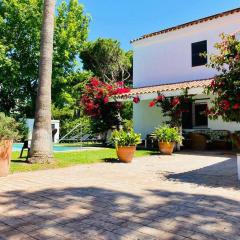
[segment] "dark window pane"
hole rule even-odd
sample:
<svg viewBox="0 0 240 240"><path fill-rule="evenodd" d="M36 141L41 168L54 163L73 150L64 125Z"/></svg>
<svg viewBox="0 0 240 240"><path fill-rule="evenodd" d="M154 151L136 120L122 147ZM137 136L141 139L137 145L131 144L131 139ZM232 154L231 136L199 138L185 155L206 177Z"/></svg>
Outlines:
<svg viewBox="0 0 240 240"><path fill-rule="evenodd" d="M195 107L195 126L208 126L208 118L206 113L207 105L208 104L196 104Z"/></svg>
<svg viewBox="0 0 240 240"><path fill-rule="evenodd" d="M198 66L204 65L207 64L207 58L202 56L199 56L202 54L206 52L207 52L207 42L206 40L204 41L193 43L192 44L192 65L193 67Z"/></svg>
<svg viewBox="0 0 240 240"><path fill-rule="evenodd" d="M182 113L182 128L185 129L192 129L193 126L192 121L193 123L192 118L192 103L189 103L185 110L187 110Z"/></svg>

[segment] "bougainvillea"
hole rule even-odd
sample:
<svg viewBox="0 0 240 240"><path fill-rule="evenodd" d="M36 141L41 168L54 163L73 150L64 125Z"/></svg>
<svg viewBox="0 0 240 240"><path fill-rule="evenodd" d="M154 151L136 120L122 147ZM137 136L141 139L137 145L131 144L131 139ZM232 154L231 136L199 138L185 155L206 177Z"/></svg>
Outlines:
<svg viewBox="0 0 240 240"><path fill-rule="evenodd" d="M137 104L141 101L140 100L139 96L135 96L134 98L133 96L133 102Z"/></svg>
<svg viewBox="0 0 240 240"><path fill-rule="evenodd" d="M127 93L131 90L124 87L124 82L118 82L106 83L99 80L99 79L95 77L90 79L90 83L86 85L81 101L82 106L85 113L87 115L96 122L98 123L99 127L103 132L115 125L121 124L119 114L120 110L122 107L122 103L118 102L110 101L110 98L117 94Z"/></svg>
<svg viewBox="0 0 240 240"><path fill-rule="evenodd" d="M192 101L192 96L189 96L188 93L187 89L186 89L183 94L184 95L172 97L165 97L163 94L159 93L158 96L149 103L149 107L155 107L153 106L161 107L164 116L168 117L169 119L166 123L172 126L176 127L180 127L182 123L181 118L182 113L184 112L188 112L189 110L189 106ZM139 103L140 100L138 96L133 98L134 103Z"/></svg>
<svg viewBox="0 0 240 240"><path fill-rule="evenodd" d="M182 124L181 117L183 112L188 112L189 110L189 105L192 101L192 96L189 96L187 90L185 90L183 95L179 96L170 97L166 97L162 94L158 94L157 98L150 102L149 107L158 106L156 107L161 107L164 116L169 117L169 119L166 123L172 126L176 127L180 127Z"/></svg>
<svg viewBox="0 0 240 240"><path fill-rule="evenodd" d="M214 46L218 49L219 54L215 55L211 55L209 67L216 69L219 73L213 80L207 88L206 92L210 95L214 95L214 98L212 102L212 108L208 109L208 113L210 118L215 119L220 116L226 121L235 121L240 122L240 43L235 36L231 35L227 35L221 34L222 41Z"/></svg>

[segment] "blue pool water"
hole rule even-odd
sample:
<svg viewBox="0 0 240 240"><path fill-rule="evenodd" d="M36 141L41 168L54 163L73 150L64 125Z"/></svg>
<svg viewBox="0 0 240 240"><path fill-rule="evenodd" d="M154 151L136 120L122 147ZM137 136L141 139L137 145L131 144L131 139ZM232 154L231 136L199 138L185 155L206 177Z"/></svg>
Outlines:
<svg viewBox="0 0 240 240"><path fill-rule="evenodd" d="M54 145L53 148L54 152L62 152L77 151L82 150L82 148L77 146L76 147L74 146L68 146ZM22 148L23 144L21 143L17 143L13 144L13 151L17 151L20 152Z"/></svg>

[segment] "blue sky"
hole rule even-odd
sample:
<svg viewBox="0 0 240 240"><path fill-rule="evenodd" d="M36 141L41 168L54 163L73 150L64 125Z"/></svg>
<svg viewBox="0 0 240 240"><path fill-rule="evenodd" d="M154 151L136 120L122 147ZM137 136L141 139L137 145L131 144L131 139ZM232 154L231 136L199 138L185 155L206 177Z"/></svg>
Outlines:
<svg viewBox="0 0 240 240"><path fill-rule="evenodd" d="M94 40L99 37L116 39L120 41L123 48L127 50L132 48L129 41L144 34L160 30L169 27L210 15L235 8L240 7L240 0L79 0L85 7L86 12L90 13L92 20L90 27L89 39Z"/></svg>

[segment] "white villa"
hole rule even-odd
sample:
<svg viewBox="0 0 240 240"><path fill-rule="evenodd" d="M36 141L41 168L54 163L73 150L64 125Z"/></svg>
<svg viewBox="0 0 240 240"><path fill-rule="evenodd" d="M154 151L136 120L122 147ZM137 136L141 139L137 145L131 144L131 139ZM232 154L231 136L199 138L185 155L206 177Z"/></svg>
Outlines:
<svg viewBox="0 0 240 240"><path fill-rule="evenodd" d="M134 53L134 77L133 81L134 87L130 93L118 95L117 99L124 101L131 99L135 96L139 96L141 102L134 105L134 113L133 115L135 131L142 134L143 139L164 121L160 108L156 107L150 108L149 104L160 92L166 96L175 96L182 95L183 89L189 88L189 94L194 94L195 101L191 106L191 111L183 116L183 129L187 130L196 129L201 129L224 130L235 131L240 130L240 125L233 122L229 123L223 122L220 118L217 120L210 120L207 116L202 113L210 103L210 97L204 94L204 87L210 84L211 80L217 72L204 66L209 60L198 55L203 52L214 53L215 49L214 44L220 41L220 33L232 34L240 31L240 8L232 10L190 22L146 35L132 41Z"/></svg>

